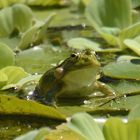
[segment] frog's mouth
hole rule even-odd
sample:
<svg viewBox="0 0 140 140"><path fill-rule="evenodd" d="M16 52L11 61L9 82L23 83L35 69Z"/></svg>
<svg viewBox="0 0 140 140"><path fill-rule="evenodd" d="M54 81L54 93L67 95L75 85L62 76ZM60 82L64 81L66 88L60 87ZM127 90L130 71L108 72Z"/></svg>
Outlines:
<svg viewBox="0 0 140 140"><path fill-rule="evenodd" d="M66 74L63 79L65 83L69 84L73 84L83 86L91 86L89 85L96 81L98 72L99 71L99 67L85 67L83 68L71 71Z"/></svg>

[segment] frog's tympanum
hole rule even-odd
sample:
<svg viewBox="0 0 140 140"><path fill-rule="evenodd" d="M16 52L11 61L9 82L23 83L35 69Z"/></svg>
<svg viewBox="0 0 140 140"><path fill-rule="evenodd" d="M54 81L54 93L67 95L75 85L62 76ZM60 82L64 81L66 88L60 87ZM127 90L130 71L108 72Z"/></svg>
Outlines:
<svg viewBox="0 0 140 140"><path fill-rule="evenodd" d="M43 103L53 105L56 101L56 99L61 98L68 98L68 99L89 97L96 92L99 91L105 96L115 96L115 92L113 90L103 83L97 81L97 77L99 77L100 65L99 61L97 60L94 52L89 50L84 50L84 51L71 54L71 56L62 62L62 63L46 72L41 78L38 84L35 89L34 98L37 99Z"/></svg>

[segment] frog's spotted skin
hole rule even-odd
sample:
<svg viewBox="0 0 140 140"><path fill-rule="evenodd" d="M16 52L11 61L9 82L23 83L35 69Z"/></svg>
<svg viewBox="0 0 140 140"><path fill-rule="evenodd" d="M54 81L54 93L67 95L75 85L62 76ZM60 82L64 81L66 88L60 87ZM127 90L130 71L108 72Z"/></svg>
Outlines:
<svg viewBox="0 0 140 140"><path fill-rule="evenodd" d="M87 97L97 90L102 92L103 93L107 96L114 96L114 92L110 89L104 84L97 82L97 78L99 74L100 66L100 64L95 55L93 51L88 50L84 50L84 51L71 54L71 56L64 61L59 65L51 69L44 74L41 78L36 88L34 95L35 100L38 100L46 104L54 104L57 98L80 98Z"/></svg>

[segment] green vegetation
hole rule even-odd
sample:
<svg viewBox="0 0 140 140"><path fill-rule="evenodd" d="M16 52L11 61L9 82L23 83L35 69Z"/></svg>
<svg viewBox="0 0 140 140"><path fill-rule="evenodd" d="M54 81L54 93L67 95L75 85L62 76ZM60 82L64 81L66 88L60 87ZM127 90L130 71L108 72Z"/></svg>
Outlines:
<svg viewBox="0 0 140 140"><path fill-rule="evenodd" d="M13 139L18 140L33 139L37 140L46 139L54 140L63 138L65 140L90 140L94 139L99 140L139 140L140 119L139 112L140 90L140 12L139 10L140 4L139 0L55 0L1 0L0 3L0 87L0 119L1 129L0 139L4 139L8 140ZM64 99L58 99L58 103L55 107L39 103L37 99L33 98L35 93L35 88L42 75L47 71L60 64L74 52L82 51L86 49L93 51L97 54L97 58L101 65L99 72L96 76L92 75L95 79L106 84L106 85L116 92L116 96L112 98L108 97L102 97L102 90L97 97L91 96L90 98ZM55 71L53 76L60 78L61 71ZM77 83L76 76L67 83ZM50 82L52 89L57 90ZM80 77L87 74L85 71ZM89 82L87 77L85 83ZM68 87L73 88L72 84ZM49 77L49 80L54 77ZM85 82L82 79L82 84ZM104 122L99 122L100 119Z"/></svg>

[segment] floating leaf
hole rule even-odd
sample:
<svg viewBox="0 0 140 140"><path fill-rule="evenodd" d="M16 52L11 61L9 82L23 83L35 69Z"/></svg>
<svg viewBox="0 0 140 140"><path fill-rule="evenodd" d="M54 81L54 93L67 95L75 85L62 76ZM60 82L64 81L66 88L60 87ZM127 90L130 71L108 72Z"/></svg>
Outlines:
<svg viewBox="0 0 140 140"><path fill-rule="evenodd" d="M6 86L7 80L8 82L8 77L7 76L4 72L0 71L0 88L2 88L5 84Z"/></svg>
<svg viewBox="0 0 140 140"><path fill-rule="evenodd" d="M133 9L134 8L139 7L140 5L140 1L138 0L132 0Z"/></svg>
<svg viewBox="0 0 140 140"><path fill-rule="evenodd" d="M96 51L100 51L101 50L100 46L101 45L97 43L84 38L72 38L74 39L70 39L67 43L69 47L76 49L82 50L86 49L90 49Z"/></svg>
<svg viewBox="0 0 140 140"><path fill-rule="evenodd" d="M14 29L14 25L13 21L12 10L9 6L8 8L5 8L0 11L0 37L5 36L7 36L11 34Z"/></svg>
<svg viewBox="0 0 140 140"><path fill-rule="evenodd" d="M140 80L140 59L133 59L130 61L118 62L114 62L110 63L103 67L103 73L107 76L114 78L127 79L135 79Z"/></svg>
<svg viewBox="0 0 140 140"><path fill-rule="evenodd" d="M120 94L132 94L133 96L133 93L139 93L140 91L140 81L136 81L126 80L122 79L122 80L117 81L113 83L113 82L109 84L114 90Z"/></svg>
<svg viewBox="0 0 140 140"><path fill-rule="evenodd" d="M1 72L5 73L7 75L8 79L7 84L15 84L16 83L23 78L27 77L29 74L22 69L21 67L13 66L9 66L7 67L6 67L2 69L1 68Z"/></svg>
<svg viewBox="0 0 140 140"><path fill-rule="evenodd" d="M22 34L22 37L20 42L18 46L18 48L22 50L26 49L31 46L31 45L35 43L36 45L36 43L38 44L43 41L44 37L46 34L46 30L50 21L51 21L54 16L54 14L52 14L49 16L48 17L45 22L40 21L36 21L35 25L30 28L25 32Z"/></svg>
<svg viewBox="0 0 140 140"><path fill-rule="evenodd" d="M117 1L107 0L100 0L96 1L92 0L91 1L87 7L86 13L89 20L94 25L96 25L100 27L113 27L124 28L130 25L131 25L132 20L131 17L131 5L130 0L121 0ZM114 18L115 17L117 18ZM96 26L95 27L96 29Z"/></svg>
<svg viewBox="0 0 140 140"><path fill-rule="evenodd" d="M33 116L31 115L42 117L47 117L60 120L64 120L65 119L65 115L62 114L53 107L51 107L37 103L38 102L32 101L19 99L13 96L4 95L0 95L0 114L7 114L12 115L16 114L21 115L29 115Z"/></svg>
<svg viewBox="0 0 140 140"><path fill-rule="evenodd" d="M20 89L21 89L25 88L25 90L27 86L29 83L29 87L32 86L33 86L33 89L31 88L33 91L37 83L42 75L28 75L27 77L23 78L20 80L15 84L9 84L2 87L1 90L5 90L10 88L17 87ZM30 89L29 90L30 92ZM28 90L27 91L28 93Z"/></svg>
<svg viewBox="0 0 140 140"><path fill-rule="evenodd" d="M128 116L128 120L131 121L132 120L139 119L140 117L140 104L139 104L133 108L132 109L129 114Z"/></svg>
<svg viewBox="0 0 140 140"><path fill-rule="evenodd" d="M121 0L114 2L110 0L101 0L97 1L91 0L91 2L87 7L86 12L86 16L87 18L91 23L97 31L108 43L108 44L118 46L123 49L127 47L123 44L124 39L132 37L130 38L132 38L139 34L140 32L140 22L139 24L138 20L135 20L134 24L132 24L132 18L131 1L129 0ZM117 17L117 19L115 18L113 17ZM100 8L103 7L105 8Z"/></svg>
<svg viewBox="0 0 140 140"><path fill-rule="evenodd" d="M14 139L15 140L43 140L49 132L51 130L49 128L45 127L46 128L42 128L38 130L34 130L29 132Z"/></svg>
<svg viewBox="0 0 140 140"><path fill-rule="evenodd" d="M95 122L91 116L85 113L78 113L74 115L73 115L71 119L67 124L68 127L79 134L85 138L85 140L105 140L101 130L96 122Z"/></svg>
<svg viewBox="0 0 140 140"><path fill-rule="evenodd" d="M51 130L45 127L46 128L42 128L38 130L34 130L27 133L23 135L22 135L15 139L16 140L27 140L28 137L29 139L30 140L40 140L44 139L55 140L61 140L63 137L63 140L83 140L85 139L78 134L71 130L72 129L67 128L66 124L64 124L57 126L57 128L56 129L49 131Z"/></svg>
<svg viewBox="0 0 140 140"><path fill-rule="evenodd" d="M107 140L128 140L127 134L127 130L126 126L122 121L121 119L117 118L110 118L105 124L103 130L104 135Z"/></svg>
<svg viewBox="0 0 140 140"><path fill-rule="evenodd" d="M32 44L34 40L35 35L38 29L38 27L36 26L32 26L34 27L29 28L27 31L22 34L21 41L19 43L18 48L22 50L29 48Z"/></svg>
<svg viewBox="0 0 140 140"><path fill-rule="evenodd" d="M16 4L12 6L13 15L14 21L14 25L18 30L22 32L26 31L30 26L31 28L33 18L33 14L30 8L25 5L21 4Z"/></svg>
<svg viewBox="0 0 140 140"><path fill-rule="evenodd" d="M140 30L140 23L138 22L134 24L133 24L130 26L126 28L121 31L119 36L121 40L128 39L129 38L133 38L137 36L138 34L139 36Z"/></svg>
<svg viewBox="0 0 140 140"><path fill-rule="evenodd" d="M0 69L7 66L14 65L15 57L13 52L7 45L0 43Z"/></svg>
<svg viewBox="0 0 140 140"><path fill-rule="evenodd" d="M36 5L40 6L38 5L43 6L48 6L59 5L63 5L67 4L67 1L63 0L55 0L51 1L49 0L45 1L45 0L44 1L40 0L29 0L26 2L30 5L32 5L36 6L34 5L38 6Z"/></svg>
<svg viewBox="0 0 140 140"><path fill-rule="evenodd" d="M34 140L34 139L39 132L39 130L34 130L29 132L24 135L22 135L14 139L15 140Z"/></svg>
<svg viewBox="0 0 140 140"><path fill-rule="evenodd" d="M26 1L24 0L1 0L0 3L0 8L2 8L6 7L15 3L24 2Z"/></svg>
<svg viewBox="0 0 140 140"><path fill-rule="evenodd" d="M34 48L28 49L23 51L17 55L16 60L16 64L19 66L23 67L27 72L32 73L42 73L48 70L53 67L53 65L58 63L62 60L63 60L69 56L70 52L67 51L60 48L54 48L54 49L50 47L36 46Z"/></svg>
<svg viewBox="0 0 140 140"><path fill-rule="evenodd" d="M132 50L137 54L140 55L140 36L137 37L133 39L125 39L124 42L125 45Z"/></svg>
<svg viewBox="0 0 140 140"><path fill-rule="evenodd" d="M140 133L139 135L140 127L140 120L135 120L127 122L129 123L124 123L121 119L117 118L110 118L105 124L103 130L104 135L106 139L107 140L139 140L140 138Z"/></svg>

